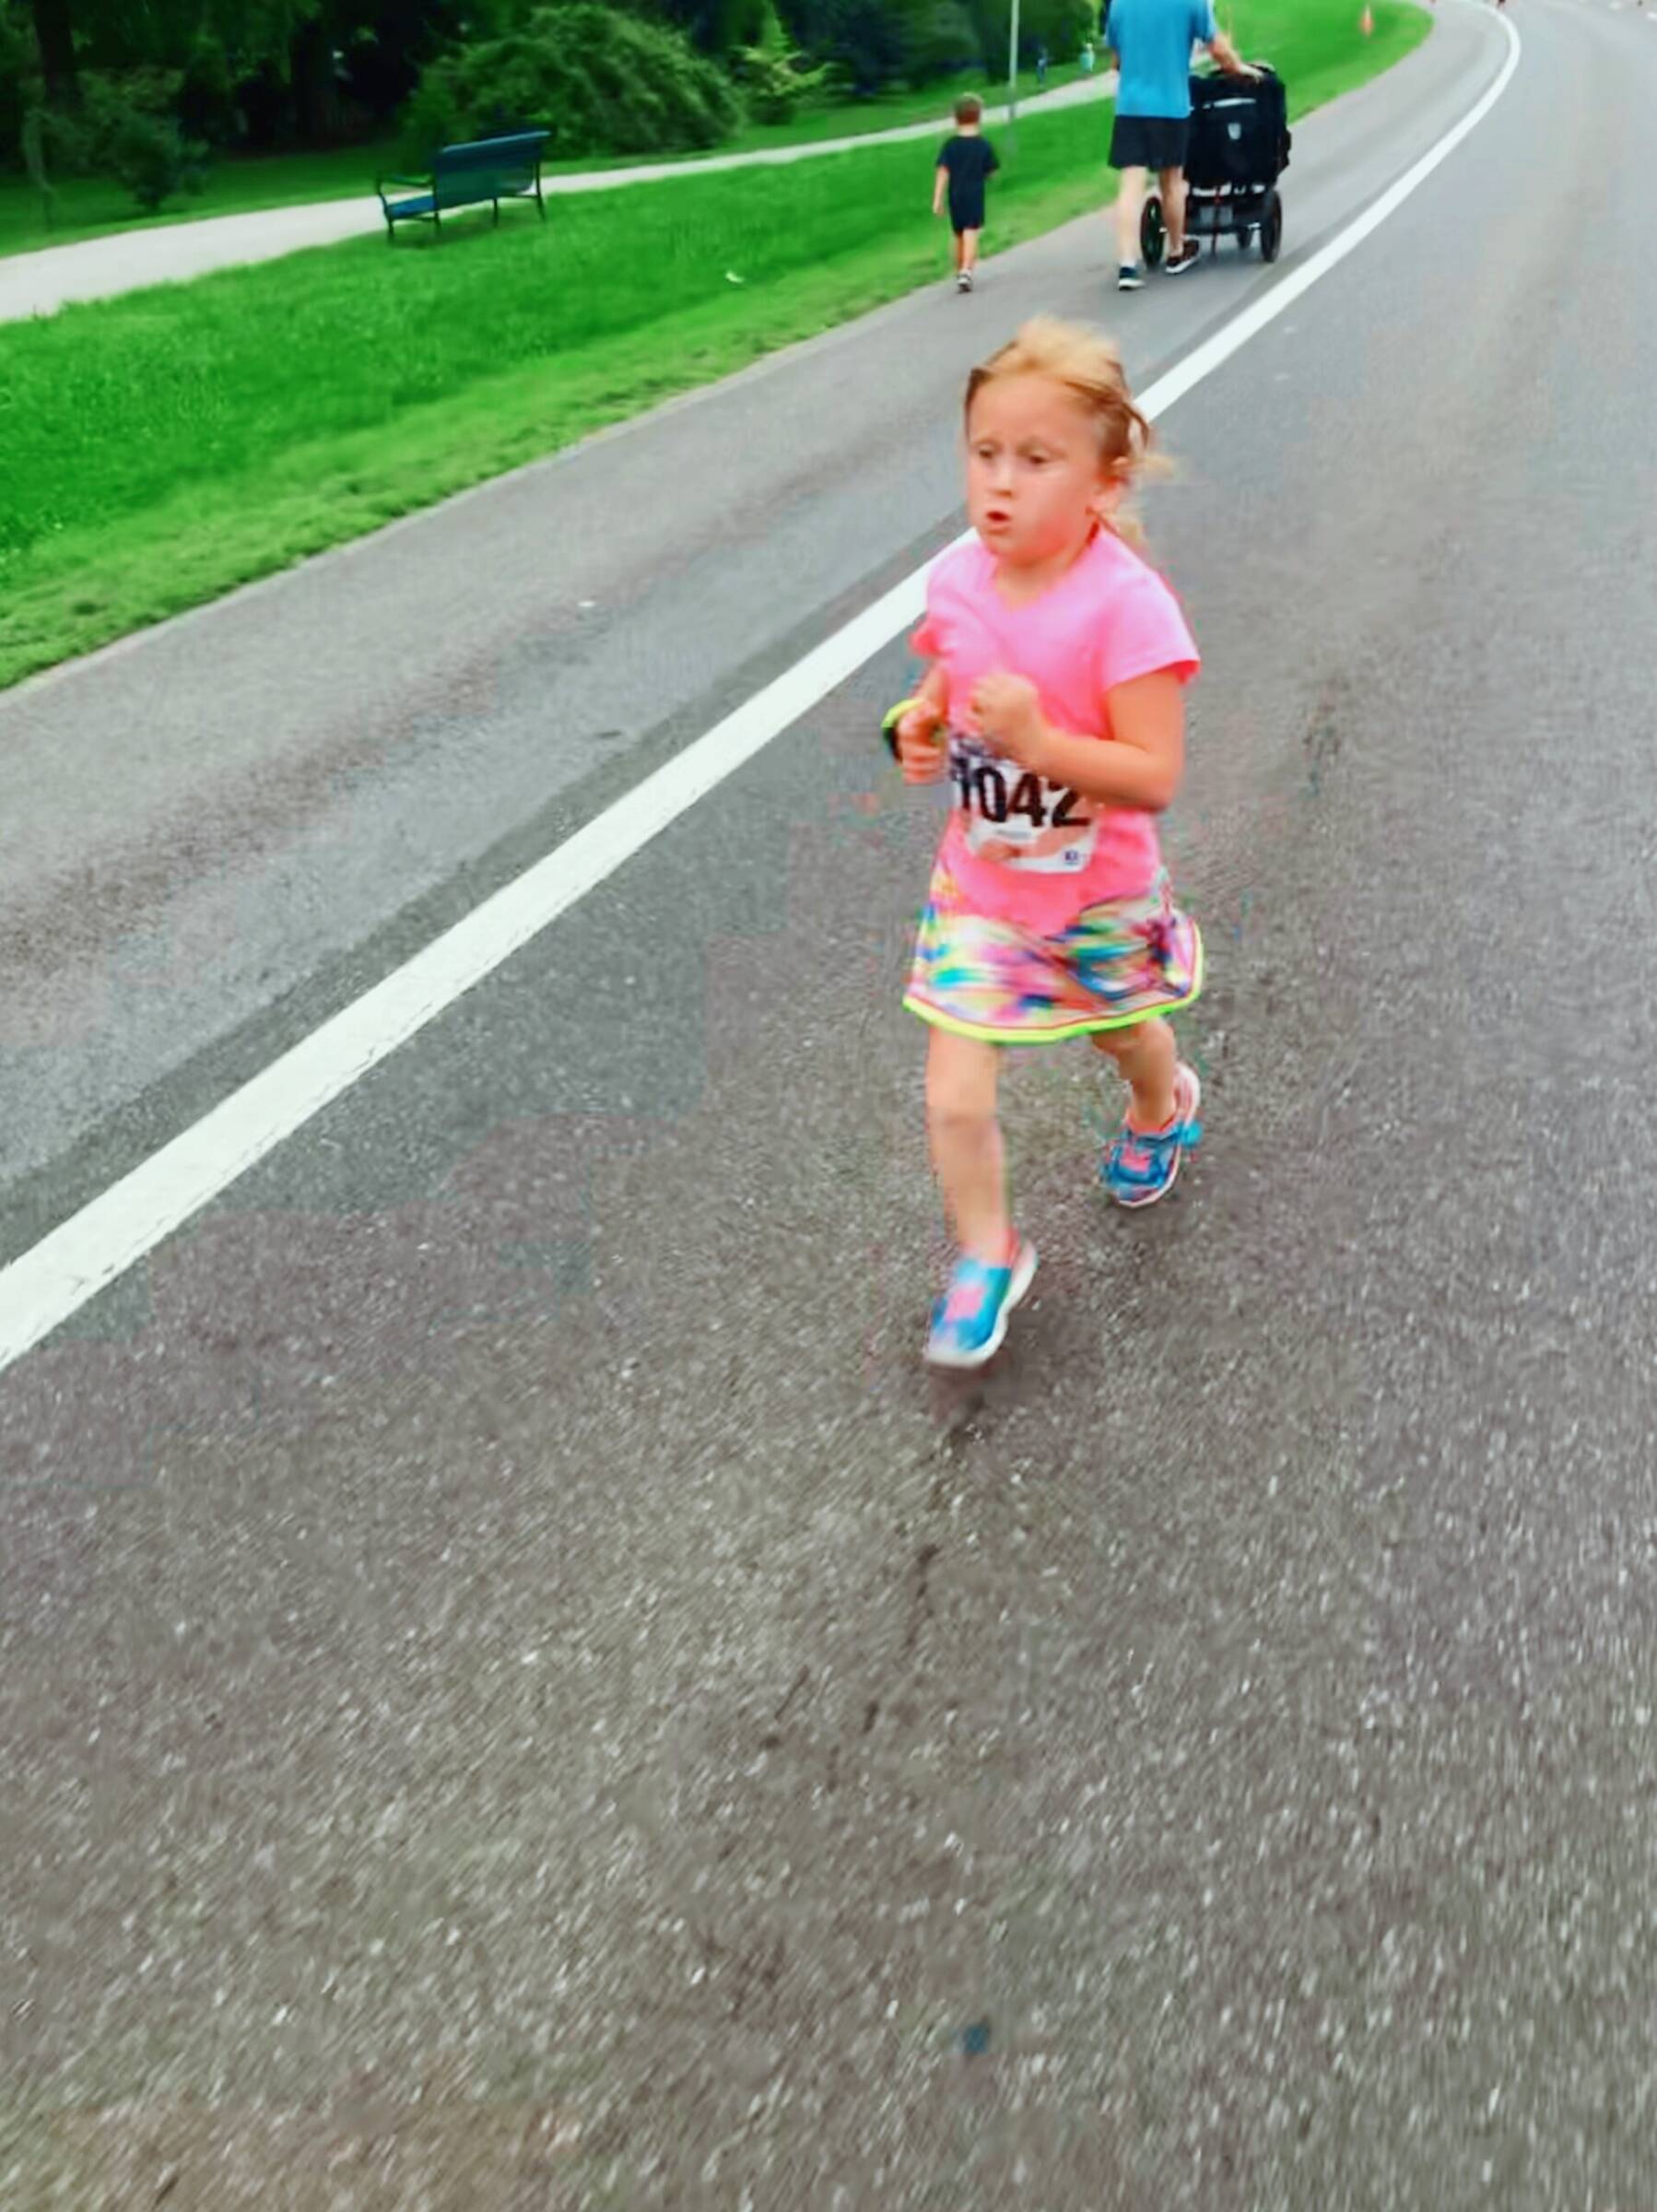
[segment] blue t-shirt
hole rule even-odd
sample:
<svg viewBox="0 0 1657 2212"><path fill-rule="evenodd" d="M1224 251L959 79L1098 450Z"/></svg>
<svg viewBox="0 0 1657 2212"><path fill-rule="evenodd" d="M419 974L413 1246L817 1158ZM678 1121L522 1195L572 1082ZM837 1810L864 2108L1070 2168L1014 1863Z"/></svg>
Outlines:
<svg viewBox="0 0 1657 2212"><path fill-rule="evenodd" d="M1193 42L1208 43L1216 36L1216 25L1210 0L1111 0L1103 42L1118 53L1122 75L1115 110L1119 115L1181 119L1191 113L1189 85L1191 53Z"/></svg>

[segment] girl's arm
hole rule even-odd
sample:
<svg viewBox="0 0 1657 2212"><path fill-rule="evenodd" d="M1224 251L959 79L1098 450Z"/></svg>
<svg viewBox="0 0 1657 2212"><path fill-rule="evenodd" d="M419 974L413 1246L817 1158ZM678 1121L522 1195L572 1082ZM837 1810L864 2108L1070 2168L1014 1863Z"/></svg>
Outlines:
<svg viewBox="0 0 1657 2212"><path fill-rule="evenodd" d="M1042 716L1035 688L1024 678L1003 675L989 676L976 688L972 704L984 735L1005 755L1052 782L1064 783L1085 797L1114 806L1160 813L1172 802L1181 778L1183 763L1183 694L1180 679L1171 669L1154 672L1114 688L1105 695L1112 735L1108 740L1054 731Z"/></svg>
<svg viewBox="0 0 1657 2212"><path fill-rule="evenodd" d="M899 737L908 730L916 735L930 735L944 719L947 704L947 677L943 664L934 662L929 667L926 675L914 694L909 710L899 725Z"/></svg>
<svg viewBox="0 0 1657 2212"><path fill-rule="evenodd" d="M898 754L906 780L912 782L934 781L943 771L946 749L936 736L947 708L947 677L942 663L933 663L897 728Z"/></svg>
<svg viewBox="0 0 1657 2212"><path fill-rule="evenodd" d="M934 217L941 214L949 174L947 168L941 162L934 168L934 187L932 211Z"/></svg>

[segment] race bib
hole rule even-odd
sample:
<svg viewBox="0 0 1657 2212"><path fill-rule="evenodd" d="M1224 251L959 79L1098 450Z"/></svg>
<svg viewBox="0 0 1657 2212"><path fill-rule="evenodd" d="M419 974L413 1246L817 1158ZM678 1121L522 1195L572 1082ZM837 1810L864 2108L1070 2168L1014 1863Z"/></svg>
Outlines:
<svg viewBox="0 0 1657 2212"><path fill-rule="evenodd" d="M949 767L969 850L978 858L1030 873L1071 874L1083 870L1094 854L1099 823L1087 800L1071 788L1051 782L1000 757L978 739L952 731L949 739Z"/></svg>

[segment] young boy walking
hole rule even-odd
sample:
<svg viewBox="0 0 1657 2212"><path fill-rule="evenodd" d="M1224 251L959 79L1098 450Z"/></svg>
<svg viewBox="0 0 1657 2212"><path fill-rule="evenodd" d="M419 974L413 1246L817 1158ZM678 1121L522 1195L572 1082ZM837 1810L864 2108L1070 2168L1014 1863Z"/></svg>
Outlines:
<svg viewBox="0 0 1657 2212"><path fill-rule="evenodd" d="M993 147L981 134L982 101L970 93L958 100L953 112L958 130L941 147L934 172L934 216L942 214L946 195L954 242L955 282L958 292L971 291L981 230L985 221L985 188L988 178L1000 167Z"/></svg>

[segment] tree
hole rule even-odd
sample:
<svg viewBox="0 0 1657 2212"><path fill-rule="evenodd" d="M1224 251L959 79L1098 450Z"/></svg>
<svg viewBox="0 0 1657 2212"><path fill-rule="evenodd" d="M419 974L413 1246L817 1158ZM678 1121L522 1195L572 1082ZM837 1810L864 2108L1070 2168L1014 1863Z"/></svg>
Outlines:
<svg viewBox="0 0 1657 2212"><path fill-rule="evenodd" d="M291 27L287 46L287 72L297 134L303 144L314 146L332 143L340 137L341 103L339 84L335 57L341 41L354 28L331 0L323 0Z"/></svg>
<svg viewBox="0 0 1657 2212"><path fill-rule="evenodd" d="M653 17L686 33L704 53L724 56L742 47L758 47L765 41L767 20L773 13L769 0L623 0L632 12Z"/></svg>
<svg viewBox="0 0 1657 2212"><path fill-rule="evenodd" d="M187 135L229 144L245 135L261 144L328 143L369 118L386 121L405 100L423 66L464 32L475 39L499 35L525 19L535 0L0 0L16 35L0 41L0 160L16 153L24 106L38 99L42 78L46 110L57 115L82 108L83 79L126 77L133 71L182 73L177 112ZM705 15L710 36L739 35L749 19L763 24L767 0L660 0L666 11ZM656 0L640 0L638 13L656 12Z"/></svg>
<svg viewBox="0 0 1657 2212"><path fill-rule="evenodd" d="M1098 32L1101 11L1095 0L1020 0L1020 49L1025 54L1044 44L1054 57L1070 58L1077 53L1084 39ZM992 75L1005 70L1008 54L1011 22L1011 0L966 0Z"/></svg>
<svg viewBox="0 0 1657 2212"><path fill-rule="evenodd" d="M908 8L907 72L913 82L922 83L967 69L986 60L978 29L961 0L916 0Z"/></svg>
<svg viewBox="0 0 1657 2212"><path fill-rule="evenodd" d="M141 65L183 67L199 38L218 41L235 67L244 73L286 52L305 23L324 14L372 17L371 0L151 0L138 7L129 0L29 0L48 103L60 106L76 102L81 66L119 70Z"/></svg>
<svg viewBox="0 0 1657 2212"><path fill-rule="evenodd" d="M822 4L802 11L811 18L810 31L800 42L839 66L846 75L855 95L867 98L903 76L913 47L911 10L898 0L822 0Z"/></svg>
<svg viewBox="0 0 1657 2212"><path fill-rule="evenodd" d="M53 105L71 106L79 100L75 30L70 0L32 0L34 29L48 101Z"/></svg>

